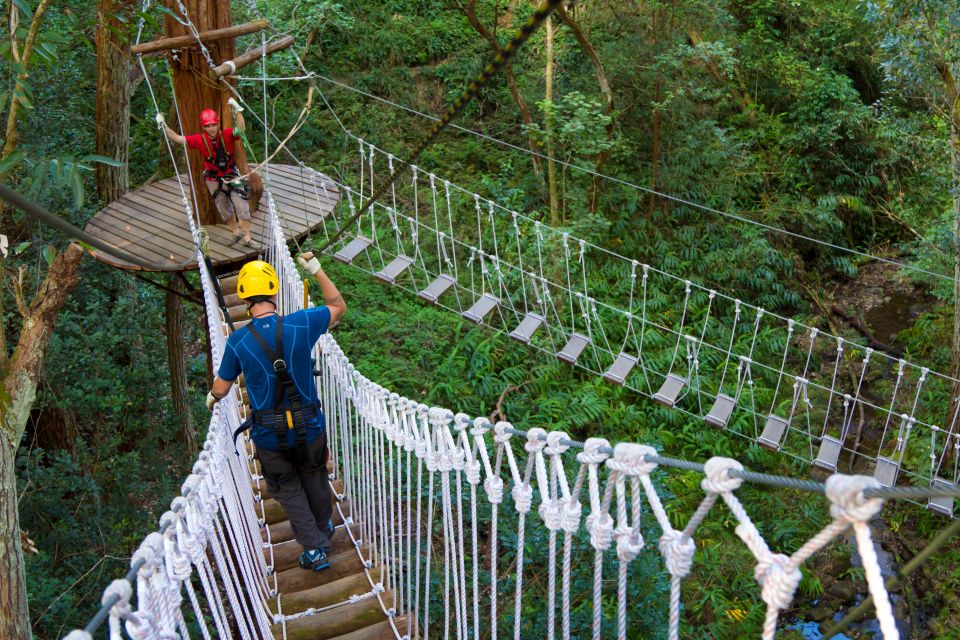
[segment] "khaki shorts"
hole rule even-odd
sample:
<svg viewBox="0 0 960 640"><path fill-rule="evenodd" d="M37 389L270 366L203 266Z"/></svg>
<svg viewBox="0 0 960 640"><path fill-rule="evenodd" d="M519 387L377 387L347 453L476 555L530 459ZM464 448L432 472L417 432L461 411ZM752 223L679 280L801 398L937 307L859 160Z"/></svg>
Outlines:
<svg viewBox="0 0 960 640"><path fill-rule="evenodd" d="M251 220L248 201L244 199L235 191L230 192L229 198L225 191L218 192L218 181L214 180L205 180L210 195L214 197L216 206L222 220L226 222L234 218L241 220Z"/></svg>

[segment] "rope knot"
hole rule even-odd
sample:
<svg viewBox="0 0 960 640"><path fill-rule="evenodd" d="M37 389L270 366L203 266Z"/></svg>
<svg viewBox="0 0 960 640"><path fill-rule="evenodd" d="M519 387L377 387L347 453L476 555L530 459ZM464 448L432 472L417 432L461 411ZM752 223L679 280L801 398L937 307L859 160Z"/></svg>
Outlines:
<svg viewBox="0 0 960 640"><path fill-rule="evenodd" d="M466 461L465 470L467 481L472 485L478 485L480 482L482 466L480 462L474 459Z"/></svg>
<svg viewBox="0 0 960 640"><path fill-rule="evenodd" d="M612 518L609 513L602 512L600 513L591 513L586 520L586 527L590 535L590 543L596 550L605 551L611 546L614 532L614 523Z"/></svg>
<svg viewBox="0 0 960 640"><path fill-rule="evenodd" d="M513 427L509 422L499 421L494 427L494 441L500 445L506 445L510 439L512 435L510 431Z"/></svg>
<svg viewBox="0 0 960 640"><path fill-rule="evenodd" d="M552 501L542 503L538 509L538 513L549 531L559 531L563 526L563 506L560 500L550 500Z"/></svg>
<svg viewBox="0 0 960 640"><path fill-rule="evenodd" d="M457 432L461 432L467 429L470 423L470 419L468 415L463 413L457 413L454 417L454 427Z"/></svg>
<svg viewBox="0 0 960 640"><path fill-rule="evenodd" d="M609 441L603 438L588 438L584 444L584 451L577 455L577 460L582 464L593 464L595 465L602 464L610 457L607 451L610 447Z"/></svg>
<svg viewBox="0 0 960 640"><path fill-rule="evenodd" d="M547 436L546 446L544 450L545 454L550 456L557 455L561 455L569 450L570 446L562 442L570 440L568 434L562 431L551 431Z"/></svg>
<svg viewBox="0 0 960 640"><path fill-rule="evenodd" d="M532 506L533 496L533 489L531 485L524 483L525 484L514 485L511 491L517 513L525 514L529 512Z"/></svg>
<svg viewBox="0 0 960 640"><path fill-rule="evenodd" d="M471 430L471 435L476 436L482 436L490 430L491 426L488 420L482 417L476 417L473 422L473 427Z"/></svg>
<svg viewBox="0 0 960 640"><path fill-rule="evenodd" d="M858 522L867 522L881 510L884 502L882 498L866 498L863 491L869 488L880 487L881 483L872 477L859 475L851 476L836 474L829 477L826 482L826 494L831 503L830 512L834 519L851 523Z"/></svg>
<svg viewBox="0 0 960 640"><path fill-rule="evenodd" d="M488 477L483 484L484 489L491 504L502 504L504 484L502 479L498 477Z"/></svg>
<svg viewBox="0 0 960 640"><path fill-rule="evenodd" d="M647 461L648 456L652 457L657 455L656 449L647 445L624 443L620 443L615 446L613 458L606 461L606 466L612 470L630 476L648 475L657 467L657 463Z"/></svg>
<svg viewBox="0 0 960 640"><path fill-rule="evenodd" d="M759 561L755 569L755 578L760 586L763 600L770 607L779 611L787 608L792 601L796 590L802 580L802 574L799 568L790 565L790 558L783 554L771 554Z"/></svg>
<svg viewBox="0 0 960 640"><path fill-rule="evenodd" d="M529 430L527 434L527 441L525 445L525 450L530 454L534 454L537 452L542 451L547 445L547 434L544 429L534 427Z"/></svg>
<svg viewBox="0 0 960 640"><path fill-rule="evenodd" d="M696 548L693 539L683 537L681 532L674 530L664 532L659 541L658 547L671 576L682 578L688 575L691 571L694 553Z"/></svg>
<svg viewBox="0 0 960 640"><path fill-rule="evenodd" d="M119 598L113 605L110 610L110 616L117 618L126 618L131 614L130 602L133 592L132 586L126 579L117 579L112 581L103 594L101 600L101 605L106 605L109 600L115 596Z"/></svg>
<svg viewBox="0 0 960 640"><path fill-rule="evenodd" d="M714 456L707 461L704 466L705 477L701 482L701 488L708 493L719 494L728 493L737 490L742 484L743 480L730 475L730 471L742 471L743 467L739 462L733 459Z"/></svg>
<svg viewBox="0 0 960 640"><path fill-rule="evenodd" d="M575 534L579 528L582 512L582 506L580 502L571 497L571 498L563 503L562 516L562 525L565 532L571 534Z"/></svg>
<svg viewBox="0 0 960 640"><path fill-rule="evenodd" d="M643 548L645 542L639 530L635 530L628 526L619 526L614 530L617 546L617 554L621 563L628 563L634 560Z"/></svg>

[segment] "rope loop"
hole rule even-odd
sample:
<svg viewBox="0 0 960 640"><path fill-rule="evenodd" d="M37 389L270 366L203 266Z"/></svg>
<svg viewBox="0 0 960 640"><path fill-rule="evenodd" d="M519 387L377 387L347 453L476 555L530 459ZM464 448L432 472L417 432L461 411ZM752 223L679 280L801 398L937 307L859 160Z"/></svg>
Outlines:
<svg viewBox="0 0 960 640"><path fill-rule="evenodd" d="M719 494L729 493L738 490L744 481L740 478L731 477L730 471L743 471L743 467L737 460L716 456L708 459L704 466L705 477L701 482L701 487L706 493Z"/></svg>
<svg viewBox="0 0 960 640"><path fill-rule="evenodd" d="M831 503L830 511L833 518L838 521L852 523L869 521L882 509L884 502L882 498L865 498L864 489L881 487L880 483L873 477L857 475L853 476L834 474L826 480L826 495Z"/></svg>
<svg viewBox="0 0 960 640"><path fill-rule="evenodd" d="M657 453L656 449L647 445L624 443L619 443L615 446L613 457L606 461L606 466L613 471L629 476L637 476L648 475L658 467L657 463L648 461L648 457L655 457Z"/></svg>
<svg viewBox="0 0 960 640"><path fill-rule="evenodd" d="M468 483L475 486L480 484L482 464L476 459L471 459L466 461L465 466L465 472Z"/></svg>
<svg viewBox="0 0 960 640"><path fill-rule="evenodd" d="M577 455L577 460L582 464L588 464L597 465L602 464L608 459L610 454L606 452L610 447L609 441L603 438L588 438L584 444L584 451Z"/></svg>
<svg viewBox="0 0 960 640"><path fill-rule="evenodd" d="M539 507L538 512L545 525L549 531L558 531L563 528L564 522L564 506L562 501L558 500L552 500L548 502L543 502Z"/></svg>
<svg viewBox="0 0 960 640"><path fill-rule="evenodd" d="M568 434L562 431L552 431L547 434L546 448L545 446L544 452L546 455L551 456L561 455L568 451L570 447L568 444L564 444L563 441L569 441L569 437Z"/></svg>
<svg viewBox="0 0 960 640"><path fill-rule="evenodd" d="M533 427L527 433L527 441L525 445L525 450L530 454L535 454L544 450L547 445L547 433L543 428Z"/></svg>
<svg viewBox="0 0 960 640"><path fill-rule="evenodd" d="M565 532L571 535L575 534L579 528L582 515L582 506L579 501L572 497L562 503L562 527Z"/></svg>
<svg viewBox="0 0 960 640"><path fill-rule="evenodd" d="M690 572L696 547L692 538L686 537L680 532L672 529L663 533L659 541L658 547L671 576L681 578L686 577Z"/></svg>
<svg viewBox="0 0 960 640"><path fill-rule="evenodd" d="M499 445L507 445L512 435L511 431L513 428L511 423L503 421L498 421L494 427L494 441Z"/></svg>
<svg viewBox="0 0 960 640"><path fill-rule="evenodd" d="M133 592L132 584L124 579L114 579L104 592L101 599L101 604L105 606L109 600L115 596L119 598L115 604L110 608L110 617L116 619L126 619L131 613L130 602Z"/></svg>
<svg viewBox="0 0 960 640"><path fill-rule="evenodd" d="M490 422L486 418L478 417L473 420L473 427L471 430L471 435L476 436L482 436L489 432L491 428Z"/></svg>

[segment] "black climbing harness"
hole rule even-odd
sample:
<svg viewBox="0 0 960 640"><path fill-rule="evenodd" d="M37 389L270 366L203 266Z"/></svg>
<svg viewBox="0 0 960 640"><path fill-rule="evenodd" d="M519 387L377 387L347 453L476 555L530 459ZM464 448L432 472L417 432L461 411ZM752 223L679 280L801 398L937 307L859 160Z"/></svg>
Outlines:
<svg viewBox="0 0 960 640"><path fill-rule="evenodd" d="M246 179L241 177L234 161L233 154L227 153L223 133L218 134L219 140L212 144L207 134L201 134L207 154L204 160L209 164L216 167L216 169L206 169L203 174L206 180L216 180L218 184L217 189L211 196L215 198L220 193L224 193L229 198L231 193L235 193L244 200L248 200L251 194L251 190Z"/></svg>
<svg viewBox="0 0 960 640"><path fill-rule="evenodd" d="M274 389L274 409L262 411L252 411L252 417L243 423L234 433L234 442L239 434L257 424L274 428L280 451L292 462L298 465L302 470L312 471L320 467L307 457L306 429L308 421L320 413L319 403L304 405L302 399L283 356L282 329L282 318L277 316L275 348L271 347L251 322L247 328L271 361L276 378ZM295 451L290 450L287 444L287 432L291 429L295 431L296 442Z"/></svg>

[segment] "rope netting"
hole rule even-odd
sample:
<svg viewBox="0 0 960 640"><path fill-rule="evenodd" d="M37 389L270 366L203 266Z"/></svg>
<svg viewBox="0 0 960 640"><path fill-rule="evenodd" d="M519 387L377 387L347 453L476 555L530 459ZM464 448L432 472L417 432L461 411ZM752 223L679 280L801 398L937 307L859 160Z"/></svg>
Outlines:
<svg viewBox="0 0 960 640"><path fill-rule="evenodd" d="M383 388L361 375L328 333L318 344L318 391L327 417L333 460L344 485L337 509L366 573L370 589L329 606L284 614L272 560L277 544L271 541L250 443L244 438L238 455L231 436L244 417L239 388L215 406L203 452L170 508L160 519L161 530L146 537L131 560L134 585L118 579L105 591L111 638L285 637L287 622L375 597L398 637L477 638L546 633L547 637L627 637L627 628L637 628L631 601L638 585L630 583L633 563L645 553L649 563L658 553L669 580L669 597L656 604L667 614L669 637L681 634L681 582L693 569L696 528L721 501L737 522L735 533L756 559L756 577L767 613L762 637L773 638L780 613L789 606L801 577L800 566L820 549L852 527L885 638L899 637L867 523L881 508L884 500L864 495L880 484L871 477L834 475L826 482L831 524L790 555L771 550L736 495L742 466L734 460L716 457L706 462L702 502L692 515L683 519L657 486L655 448L638 444L611 445L599 437L575 444L565 433L534 428L527 431L421 404ZM288 314L301 306L304 291L285 243L275 205L268 194L268 217L275 239L266 251L281 276L281 310ZM200 265L214 362L219 363L228 330L203 261ZM525 587L524 577L542 571L545 558L548 586ZM524 551L547 541L533 568ZM586 620L573 609L586 598L592 604ZM79 630L69 640L93 637ZM616 602L614 614L605 603Z"/></svg>
<svg viewBox="0 0 960 640"><path fill-rule="evenodd" d="M960 432L957 424L959 403L933 402L933 398L951 398L955 378L760 308L652 265L625 257L503 206L438 175L413 166L410 178L393 186L385 198L368 209L329 252L337 258L476 322L507 331L512 338L640 393L677 412L832 472L846 464L845 470L871 474L884 485L956 485L960 476ZM370 198L375 176L393 172L397 157L349 133L357 150L356 170L338 183L352 213ZM948 513L948 504L933 501L931 507Z"/></svg>

